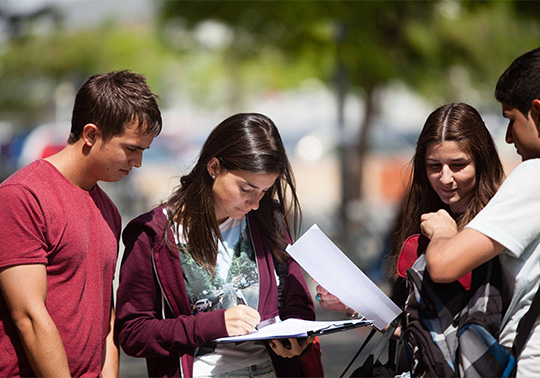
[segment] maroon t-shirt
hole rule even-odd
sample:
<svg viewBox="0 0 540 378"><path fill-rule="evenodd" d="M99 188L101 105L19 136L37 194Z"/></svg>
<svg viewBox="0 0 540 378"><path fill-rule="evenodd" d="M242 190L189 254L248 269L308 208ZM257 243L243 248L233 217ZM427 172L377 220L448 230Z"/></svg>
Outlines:
<svg viewBox="0 0 540 378"><path fill-rule="evenodd" d="M51 164L44 160L38 160L21 169L0 184L0 268L26 264L45 264L47 271L47 289L46 306L60 334L67 355L72 377L100 377L103 351L108 331L113 278L116 263L121 225L121 219L117 209L110 199L97 185L90 191L85 191L69 181ZM4 299L0 294L0 376L34 376L32 372Z"/></svg>

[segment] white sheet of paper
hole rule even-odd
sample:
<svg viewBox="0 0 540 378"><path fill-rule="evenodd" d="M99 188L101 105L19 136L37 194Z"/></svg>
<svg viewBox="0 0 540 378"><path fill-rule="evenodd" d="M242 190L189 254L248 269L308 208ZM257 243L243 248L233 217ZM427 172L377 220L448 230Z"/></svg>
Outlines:
<svg viewBox="0 0 540 378"><path fill-rule="evenodd" d="M394 303L318 228L315 224L292 245L288 246L286 250L315 281L331 293L339 298L341 302L352 308L369 320L380 330L384 329L390 322L403 311Z"/></svg>
<svg viewBox="0 0 540 378"><path fill-rule="evenodd" d="M259 330L240 336L233 336L216 339L217 342L233 342L250 341L268 339L307 337L309 331L331 330L349 325L358 324L367 325L365 320L322 321L313 321L298 319L287 319L287 320L267 326Z"/></svg>

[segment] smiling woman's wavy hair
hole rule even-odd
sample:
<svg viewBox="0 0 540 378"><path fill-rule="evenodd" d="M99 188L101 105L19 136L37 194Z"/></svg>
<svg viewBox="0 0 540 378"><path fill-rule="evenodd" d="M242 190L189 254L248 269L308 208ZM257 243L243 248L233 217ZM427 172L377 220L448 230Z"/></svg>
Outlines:
<svg viewBox="0 0 540 378"><path fill-rule="evenodd" d="M229 171L240 170L262 174L272 173L279 175L274 184L264 195L260 201L258 210L252 210L262 232L267 238L273 252L281 261L285 261L287 256L284 250L290 236L294 240L298 235L301 219L301 210L297 196L294 176L280 135L274 123L265 115L254 113L240 113L232 116L224 120L212 131L201 150L198 160L190 173L180 178L180 184L174 191L170 198L163 204L168 214L168 228L172 227L177 236L179 236L179 224L182 224L184 240L187 240L187 250L197 263L213 273L215 272L217 253L217 240L221 238L219 227L215 214L214 200L212 188L214 181L207 171L207 164L214 156L218 159L221 169Z"/></svg>
<svg viewBox="0 0 540 378"><path fill-rule="evenodd" d="M493 139L477 110L468 104L462 103L450 103L437 108L428 116L417 142L415 154L411 162L412 167L408 187L405 194L395 237L394 252L394 267L396 267L401 247L405 240L411 235L420 233L420 218L422 214L445 209L453 216L457 223L459 229L463 228L488 202L497 191L504 177L504 171ZM443 202L432 188L427 177L426 164L426 151L430 145L442 143L446 141L454 141L460 146L461 150L471 156L475 165L476 179L473 196L464 213L460 214L453 214L448 205Z"/></svg>

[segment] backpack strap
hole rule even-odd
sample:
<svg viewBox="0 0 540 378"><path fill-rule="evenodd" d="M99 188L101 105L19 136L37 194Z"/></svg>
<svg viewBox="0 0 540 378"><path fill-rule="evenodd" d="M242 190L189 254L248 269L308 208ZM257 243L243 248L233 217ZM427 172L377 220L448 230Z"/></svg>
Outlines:
<svg viewBox="0 0 540 378"><path fill-rule="evenodd" d="M371 353L365 360L363 365L360 369L369 371L373 366L386 346L387 346L390 339L393 335L397 327L400 323L400 316L398 316L390 323L384 333L373 348ZM340 376L340 378L343 378L356 359L364 349L368 343L377 331L375 327L372 327L369 334L351 361ZM367 375L361 373L359 376L363 377Z"/></svg>
<svg viewBox="0 0 540 378"><path fill-rule="evenodd" d="M376 328L372 327L369 334L368 335L359 349L343 372L339 377L339 378L343 378L344 377L346 373L353 364L356 359L364 349L370 340L372 339L376 332Z"/></svg>
<svg viewBox="0 0 540 378"><path fill-rule="evenodd" d="M521 319L518 325L515 339L512 348L512 352L513 356L517 359L521 353L526 342L530 334L536 320L540 314L540 287L537 291L529 309L525 315Z"/></svg>

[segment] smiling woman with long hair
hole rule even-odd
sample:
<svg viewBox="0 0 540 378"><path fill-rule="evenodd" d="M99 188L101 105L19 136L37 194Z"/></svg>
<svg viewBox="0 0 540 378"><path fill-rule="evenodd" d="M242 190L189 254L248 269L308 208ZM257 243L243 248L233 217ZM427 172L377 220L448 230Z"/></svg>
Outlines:
<svg viewBox="0 0 540 378"><path fill-rule="evenodd" d="M405 284L398 274L397 268L401 247L408 237L420 233L420 218L423 214L443 209L448 210L461 230L486 204L496 192L504 178L504 171L494 142L478 111L473 107L464 103L450 103L435 109L426 120L416 145L416 150L411 162L412 166L410 181L405 194L394 237L391 276L397 281L394 289L400 293L392 297L402 308L405 301ZM331 311L345 311L352 315L354 311L346 306L319 284L316 289L321 306Z"/></svg>
<svg viewBox="0 0 540 378"><path fill-rule="evenodd" d="M121 269L118 293L117 327L120 343L127 354L146 358L149 376L299 376L308 374L303 369L308 358L321 369L319 349L311 346L312 340L290 339L287 346L277 339L267 343L217 344L212 340L222 337L244 334L253 330L256 325L291 318L314 320L315 316L312 301L300 267L285 252L285 247L296 237L300 226L301 215L293 174L282 140L274 123L263 114L236 114L221 122L210 134L193 169L180 179L180 183L169 199L160 206L130 222L124 231L123 238L126 247Z"/></svg>
<svg viewBox="0 0 540 378"><path fill-rule="evenodd" d="M455 219L459 229L463 228L488 202L496 192L504 178L504 171L494 141L477 110L466 103L450 103L436 109L427 118L416 145L416 151L413 158L410 184L404 196L401 218L396 236L394 266L396 266L400 248L407 238L414 234L420 234L420 218L422 214L445 209ZM398 271L393 269L394 274Z"/></svg>

